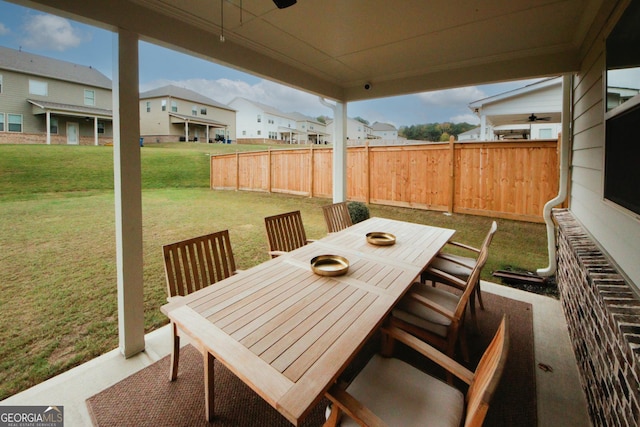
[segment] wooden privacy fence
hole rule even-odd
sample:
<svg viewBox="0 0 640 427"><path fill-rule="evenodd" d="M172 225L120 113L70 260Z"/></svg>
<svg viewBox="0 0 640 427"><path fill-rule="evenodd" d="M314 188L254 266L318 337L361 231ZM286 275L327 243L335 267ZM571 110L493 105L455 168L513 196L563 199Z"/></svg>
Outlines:
<svg viewBox="0 0 640 427"><path fill-rule="evenodd" d="M347 148L347 197L351 201L461 213L538 222L542 222L543 205L558 194L559 176L558 152L559 140L511 142L499 141L478 143L458 142L397 146L356 146ZM311 148L282 149L211 156L210 188L272 192L332 198L332 148Z"/></svg>

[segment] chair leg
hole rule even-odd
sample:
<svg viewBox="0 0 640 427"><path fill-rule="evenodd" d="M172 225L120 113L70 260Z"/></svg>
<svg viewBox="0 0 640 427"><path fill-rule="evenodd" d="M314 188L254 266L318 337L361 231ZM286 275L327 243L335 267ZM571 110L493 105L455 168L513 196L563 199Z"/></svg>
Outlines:
<svg viewBox="0 0 640 427"><path fill-rule="evenodd" d="M180 338L178 334L177 325L172 322L172 332L173 338L171 358L170 375L170 381L174 381L177 379L178 369L180 350Z"/></svg>
<svg viewBox="0 0 640 427"><path fill-rule="evenodd" d="M330 403L328 409L326 410L330 412L326 416L326 421L323 425L323 427L334 427L339 426L342 416L342 412L338 405L334 403Z"/></svg>
<svg viewBox="0 0 640 427"><path fill-rule="evenodd" d="M395 339L391 337L387 334L383 332L381 335L381 343L380 354L384 357L392 357L394 352L395 344Z"/></svg>

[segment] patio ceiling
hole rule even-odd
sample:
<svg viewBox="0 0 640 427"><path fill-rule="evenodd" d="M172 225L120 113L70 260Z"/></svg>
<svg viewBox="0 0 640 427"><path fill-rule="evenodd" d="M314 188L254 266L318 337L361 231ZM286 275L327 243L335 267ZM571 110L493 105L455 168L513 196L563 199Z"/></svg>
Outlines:
<svg viewBox="0 0 640 427"><path fill-rule="evenodd" d="M578 70L581 45L592 36L589 31L603 4L604 0L431 0L405 0L401 2L374 0L298 0L296 5L279 10L271 0L150 0L10 0L17 3L114 30L121 28L140 34L141 39L198 56L335 100L346 102L469 85L561 74ZM223 32L225 41L219 40Z"/></svg>

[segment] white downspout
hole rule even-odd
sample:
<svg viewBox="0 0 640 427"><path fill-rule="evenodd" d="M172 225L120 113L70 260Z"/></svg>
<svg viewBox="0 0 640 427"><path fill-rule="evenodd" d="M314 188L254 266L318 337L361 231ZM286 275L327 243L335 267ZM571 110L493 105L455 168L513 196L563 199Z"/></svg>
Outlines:
<svg viewBox="0 0 640 427"><path fill-rule="evenodd" d="M543 215L547 229L548 249L549 263L548 267L537 270L537 274L544 277L548 277L554 275L557 269L556 256L556 241L555 226L551 214L552 208L565 201L567 195L569 168L569 161L572 137L572 101L573 75L567 73L563 78L562 88L563 92L562 121L562 132L560 142L560 170L559 191L556 197L546 203L543 210Z"/></svg>

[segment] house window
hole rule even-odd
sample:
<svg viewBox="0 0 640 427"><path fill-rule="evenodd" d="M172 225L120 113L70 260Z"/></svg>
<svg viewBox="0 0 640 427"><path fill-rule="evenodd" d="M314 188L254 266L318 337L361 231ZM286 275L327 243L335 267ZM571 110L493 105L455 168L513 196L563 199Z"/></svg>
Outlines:
<svg viewBox="0 0 640 427"><path fill-rule="evenodd" d="M97 130L98 134L104 134L105 132L105 126L104 122L100 122L100 120L97 125Z"/></svg>
<svg viewBox="0 0 640 427"><path fill-rule="evenodd" d="M85 88L84 93L84 105L95 106L95 91L93 90L86 90Z"/></svg>
<svg viewBox="0 0 640 427"><path fill-rule="evenodd" d="M147 113L151 112L151 103L150 101L146 101L146 111Z"/></svg>
<svg viewBox="0 0 640 427"><path fill-rule="evenodd" d="M246 136L246 130L243 130L242 133L243 136Z"/></svg>
<svg viewBox="0 0 640 427"><path fill-rule="evenodd" d="M3 132L5 130L4 123L5 123L4 121L5 117L4 113L0 113L0 132Z"/></svg>
<svg viewBox="0 0 640 427"><path fill-rule="evenodd" d="M274 120L272 119L268 119L268 124L274 124Z"/></svg>
<svg viewBox="0 0 640 427"><path fill-rule="evenodd" d="M53 134L58 134L58 119L54 117L51 117L50 122L50 133Z"/></svg>
<svg viewBox="0 0 640 427"><path fill-rule="evenodd" d="M3 85L2 76L0 73L0 94L2 94L3 90Z"/></svg>
<svg viewBox="0 0 640 427"><path fill-rule="evenodd" d="M166 111L167 103L167 101L166 100L162 100L161 103L161 109L162 111Z"/></svg>
<svg viewBox="0 0 640 427"><path fill-rule="evenodd" d="M262 135L261 134L261 130L258 130L257 133L258 136Z"/></svg>
<svg viewBox="0 0 640 427"><path fill-rule="evenodd" d="M541 128L543 129L539 129L539 138L542 139L552 139L552 129L550 128ZM386 132L385 135L386 137Z"/></svg>
<svg viewBox="0 0 640 427"><path fill-rule="evenodd" d="M171 110L172 112L176 112L176 113L178 112L178 108L177 103L176 101L171 101Z"/></svg>
<svg viewBox="0 0 640 427"><path fill-rule="evenodd" d="M257 118L257 122L260 123L261 123L262 120L261 115L258 115Z"/></svg>
<svg viewBox="0 0 640 427"><path fill-rule="evenodd" d="M203 115L207 115L207 109L206 107L202 107L200 110L200 114Z"/></svg>
<svg viewBox="0 0 640 427"><path fill-rule="evenodd" d="M34 95L44 96L48 96L48 83L46 82L39 81L30 79L29 82L29 94Z"/></svg>
<svg viewBox="0 0 640 427"><path fill-rule="evenodd" d="M8 129L6 129L10 132L22 132L22 115L16 114L7 114L8 124Z"/></svg>
<svg viewBox="0 0 640 427"><path fill-rule="evenodd" d="M195 105L193 105L192 108L192 116L197 116L198 112L198 107Z"/></svg>
<svg viewBox="0 0 640 427"><path fill-rule="evenodd" d="M640 169L636 165L640 157L640 146L637 142L637 124L640 120L640 50L636 49L640 41L640 27L636 24L640 18L640 0L633 0L629 5L606 40L606 80L607 92L605 120L604 198L640 216L640 193L637 188L637 184L640 180Z"/></svg>

